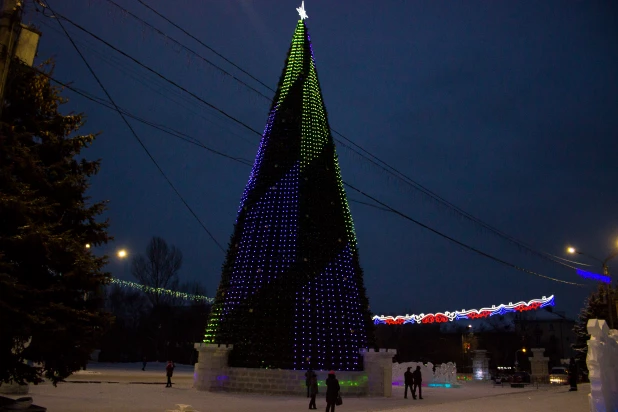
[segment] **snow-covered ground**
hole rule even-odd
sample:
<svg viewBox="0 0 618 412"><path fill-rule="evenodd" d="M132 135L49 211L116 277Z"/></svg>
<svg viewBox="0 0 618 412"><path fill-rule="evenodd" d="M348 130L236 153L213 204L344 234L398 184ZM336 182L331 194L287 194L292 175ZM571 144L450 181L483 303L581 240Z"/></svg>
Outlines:
<svg viewBox="0 0 618 412"><path fill-rule="evenodd" d="M198 392L192 388L192 367L178 364L172 380L175 384L173 388L165 388L164 364L152 364L147 365L146 372L141 371L141 364L101 364L89 365L88 370L77 373L66 382L54 387L48 383L31 387L30 394L36 404L47 407L49 412L122 412L126 411L161 412L176 409L176 404L190 404L199 412L259 412L304 410L308 408L308 399L303 397ZM579 392L568 392L567 386L517 389L508 387L494 387L489 383L466 383L460 388L423 388L424 400L403 399L403 388L393 387L393 398L345 398L342 406L336 409L344 412L379 411L402 412L406 411L435 412L451 411L456 412L488 411L513 412L517 411L570 412L583 412L588 410L587 395L590 390L589 385L580 385ZM325 407L324 394L320 393L317 400L318 410ZM93 382L117 382L113 383L97 383Z"/></svg>

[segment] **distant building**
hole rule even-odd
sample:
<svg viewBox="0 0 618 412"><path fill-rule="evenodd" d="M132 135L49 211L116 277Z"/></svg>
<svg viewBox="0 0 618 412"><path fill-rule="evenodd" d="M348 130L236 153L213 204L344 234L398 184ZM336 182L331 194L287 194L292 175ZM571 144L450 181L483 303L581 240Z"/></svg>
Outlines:
<svg viewBox="0 0 618 412"><path fill-rule="evenodd" d="M549 357L552 363L558 364L560 359L569 358L575 354L571 346L575 341L576 336L573 330L576 321L565 316L564 312L552 311L550 307L546 310L542 310L531 312L518 313L515 317L515 321L516 333L526 339L526 343L532 347L546 348L545 355Z"/></svg>
<svg viewBox="0 0 618 412"><path fill-rule="evenodd" d="M464 345L473 335L478 341L478 348L489 350L494 368L514 365L515 351L519 348L545 348L545 356L549 356L551 365L559 365L561 359L569 358L575 354L571 346L575 341L576 336L573 330L576 321L565 316L564 312L554 311L549 307L541 310L518 313L513 313L481 319L450 322L441 324L441 334L459 334Z"/></svg>

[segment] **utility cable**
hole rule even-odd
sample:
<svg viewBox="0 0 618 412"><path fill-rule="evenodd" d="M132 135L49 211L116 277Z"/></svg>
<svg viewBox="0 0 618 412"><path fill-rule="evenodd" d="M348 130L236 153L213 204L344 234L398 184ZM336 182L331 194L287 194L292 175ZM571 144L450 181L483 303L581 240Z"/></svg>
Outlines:
<svg viewBox="0 0 618 412"><path fill-rule="evenodd" d="M222 251L225 253L225 249L223 247L216 239L189 205L156 161L141 139L139 137L125 116L115 102L91 66L74 41L72 37L65 28L60 19L58 19L59 25L86 66L115 109L121 117L135 138L170 186L189 211L196 219L218 247ZM57 15L49 5L49 1L46 1L46 7L55 15Z"/></svg>
<svg viewBox="0 0 618 412"><path fill-rule="evenodd" d="M573 282L570 282L547 276L522 268L469 246L434 229L433 229L385 204L345 182L345 185L402 217L415 223L461 246L481 255L518 270L534 275L559 282L580 286L584 285ZM253 132L261 136L260 133L243 122L235 118L213 105L205 101L188 90L150 68L129 55L123 52L112 45L66 17L55 12L47 6L54 15L59 17L103 43L169 83L179 88L210 107ZM69 34L59 20L63 30L95 78L127 125L151 158L160 171L185 204L202 225L205 230L210 233L189 206L167 177L143 144L111 97L81 53ZM222 251L224 249L211 234L211 236ZM573 267L560 262L555 262L568 267L573 268Z"/></svg>
<svg viewBox="0 0 618 412"><path fill-rule="evenodd" d="M538 250L526 243L485 222L445 199L391 165L353 141L340 132L331 127L331 131L355 147L344 146L389 174L409 185L426 196L456 212L460 216L482 227L512 243L540 257L566 267L562 261L556 260L561 258L552 254ZM244 69L230 60L170 19L142 0L137 1L162 19L240 71L272 92L277 92L272 88L261 81ZM166 38L171 40L193 54L224 72L245 86L246 84L210 61L154 27L143 19L128 11L112 0L107 0L108 2L154 30ZM270 100L270 98L251 87L247 86L265 99ZM341 145L341 140L337 139Z"/></svg>
<svg viewBox="0 0 618 412"><path fill-rule="evenodd" d="M515 269L544 278L568 284L580 286L584 285L555 278L540 274L520 267L493 256L461 242L430 227L420 222L397 210L346 182L342 182L348 187L369 199L370 199L381 206L353 199L349 199L350 202L358 203L381 210L393 213L422 227L440 236L449 240L466 249L474 252ZM56 79L41 71L37 71L51 80L72 91L94 102L116 111L122 116L126 115L144 123L149 124L149 122L139 119L117 107L113 108L103 100L92 96L82 91ZM189 142L210 151L215 151L205 146L189 140L183 139ZM228 158L250 166L250 164L244 163L238 159L228 155L220 154ZM162 131L168 133L165 129L161 128ZM164 175L170 184L169 179ZM155 162L160 171L161 170ZM196 216L197 220L201 222Z"/></svg>
<svg viewBox="0 0 618 412"><path fill-rule="evenodd" d="M124 56L149 72L155 75L159 78L185 92L212 109L218 112L229 119L261 137L263 133L261 133L242 121L229 114L223 110L205 100L194 93L145 64L109 43L100 37L63 15L52 11L55 17L59 17L58 21L64 20L80 30L96 39L118 53ZM69 35L67 31L63 29L67 35Z"/></svg>
<svg viewBox="0 0 618 412"><path fill-rule="evenodd" d="M176 28L189 37L196 41L201 45L237 69L255 81L269 90L275 92L272 88L264 83L242 68L225 57L214 49L203 42L195 36L190 33L177 24L172 21L162 14L141 0L138 0L139 3L150 10L158 16ZM258 92L261 95L270 101L270 98ZM112 3L115 4L112 0L107 0ZM137 18L139 20L144 21L143 19Z"/></svg>
<svg viewBox="0 0 618 412"><path fill-rule="evenodd" d="M232 156L205 145L196 138L167 126L152 122L136 115L120 107L119 108L123 115L134 120L182 140L202 148L212 153L242 164L248 166L252 166L252 163L246 159ZM46 73L36 69L32 68L45 77L65 88L89 100L113 111L117 111L113 105L107 101L98 97L94 96L89 93L54 78Z"/></svg>
<svg viewBox="0 0 618 412"><path fill-rule="evenodd" d="M177 45L219 71L223 74L228 76L254 92L268 99L269 98L259 91L235 76L196 52L165 33L118 4L112 0L106 0L111 4L118 8L124 13L132 17L153 30L167 40ZM211 49L209 49L235 67L241 70L240 68ZM146 7L154 11L147 4L142 3ZM259 81L252 76L250 77L254 80ZM180 29L186 34L188 34L184 30ZM205 48L207 46L200 42ZM163 18L167 20L165 17L161 16ZM155 13L159 14L155 10Z"/></svg>
<svg viewBox="0 0 618 412"><path fill-rule="evenodd" d="M464 248L514 269L530 274L543 278L562 283L578 286L584 286L586 285L574 282L571 282L556 278L544 275L538 273L518 266L463 243L424 224L384 203L372 196L366 193L352 185L344 181L344 185L382 206L405 219L410 221Z"/></svg>
<svg viewBox="0 0 618 412"><path fill-rule="evenodd" d="M242 133L222 124L216 120L226 121L215 114L203 110L195 105L194 99L183 92L164 83L154 77L150 77L139 68L131 68L119 60L123 57L99 51L95 46L86 41L85 37L81 39L74 39L76 43L83 49L87 50L107 64L125 75L134 82L140 84L152 92L173 103L183 110L183 112L192 114L221 129L227 129L226 132L237 137L246 143L253 147L255 142L249 139ZM46 20L41 20L38 24L44 26L46 31L52 31L64 36L63 32L57 29L55 23L52 27Z"/></svg>
<svg viewBox="0 0 618 412"><path fill-rule="evenodd" d="M360 204L374 208L380 210L392 213L392 212L390 209L384 208L380 206L366 202L361 201L359 200L348 198L348 201L354 203Z"/></svg>

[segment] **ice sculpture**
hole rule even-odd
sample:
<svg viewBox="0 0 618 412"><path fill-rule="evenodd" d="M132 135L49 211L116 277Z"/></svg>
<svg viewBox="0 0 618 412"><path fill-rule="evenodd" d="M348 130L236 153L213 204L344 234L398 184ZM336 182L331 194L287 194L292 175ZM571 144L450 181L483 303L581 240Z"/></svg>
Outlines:
<svg viewBox="0 0 618 412"><path fill-rule="evenodd" d="M437 385L451 387L455 387L457 382L456 371L456 364L451 362L442 364L435 367L435 373L434 370L434 366L431 362L424 364L419 362L393 363L392 376L392 381L393 385L402 386L404 385L404 374L409 366L412 372L417 369L415 367L420 366L424 385Z"/></svg>
<svg viewBox="0 0 618 412"><path fill-rule="evenodd" d="M591 387L591 392L589 395L590 412L611 412L618 411L618 330L612 329L611 331L604 320L594 319L589 319L587 325L587 329L591 337L588 343L587 365L589 372L589 376Z"/></svg>

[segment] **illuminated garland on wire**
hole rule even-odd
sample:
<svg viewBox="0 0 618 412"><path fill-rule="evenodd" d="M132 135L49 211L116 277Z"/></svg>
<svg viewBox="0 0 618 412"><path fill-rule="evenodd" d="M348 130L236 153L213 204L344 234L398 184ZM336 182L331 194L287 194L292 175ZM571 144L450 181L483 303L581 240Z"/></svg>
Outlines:
<svg viewBox="0 0 618 412"><path fill-rule="evenodd" d="M611 283L611 277L609 276L599 274L587 271L582 270L578 268L576 270L579 276L586 279L591 279L599 281L605 283Z"/></svg>
<svg viewBox="0 0 618 412"><path fill-rule="evenodd" d="M154 293L162 295L166 295L182 299L196 301L203 301L211 304L214 302L214 298L177 291L161 288L156 288L148 286L133 282L112 278L110 283L123 287L128 287L139 290L145 293Z"/></svg>
<svg viewBox="0 0 618 412"><path fill-rule="evenodd" d="M553 295L549 297L544 296L540 299L534 299L527 302L522 301L514 304L510 303L507 305L503 304L489 308L476 309L430 314L389 316L381 315L377 315L373 317L374 324L383 324L392 325L420 323L426 324L435 323L442 323L459 320L467 320L485 318L496 315L501 315L511 312L522 312L536 310L549 306L555 306L555 297ZM183 292L160 288L155 288L133 282L112 278L111 283L116 284L122 287L128 287L140 290L145 293L157 293L171 296L187 300L202 301L212 304L215 299L202 295L196 295Z"/></svg>
<svg viewBox="0 0 618 412"><path fill-rule="evenodd" d="M483 308L479 310L475 309L432 314L428 314L397 316L386 316L382 315L373 317L374 324L381 324L394 325L420 323L426 324L437 323L443 323L457 320L486 318L495 315L501 315L511 312L521 312L535 310L549 306L555 306L554 297L553 295L548 298L544 296L542 299L534 299L526 303L522 301L514 304L510 303L507 305L502 304L498 306L493 305L491 308Z"/></svg>

